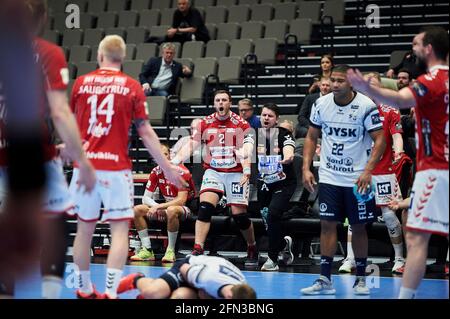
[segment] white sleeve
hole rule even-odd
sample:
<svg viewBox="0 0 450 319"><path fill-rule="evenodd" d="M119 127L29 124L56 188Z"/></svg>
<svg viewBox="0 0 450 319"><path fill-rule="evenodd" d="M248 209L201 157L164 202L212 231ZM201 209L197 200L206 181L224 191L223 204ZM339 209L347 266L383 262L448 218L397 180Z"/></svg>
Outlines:
<svg viewBox="0 0 450 319"><path fill-rule="evenodd" d="M364 120L364 126L368 132L370 132L378 130L383 128L382 121L378 110L376 106L374 106L367 111Z"/></svg>
<svg viewBox="0 0 450 319"><path fill-rule="evenodd" d="M310 118L310 124L317 128L321 128L322 127L322 123L320 113L319 107L316 102L312 106Z"/></svg>
<svg viewBox="0 0 450 319"><path fill-rule="evenodd" d="M143 204L151 207L156 205L158 204L153 198L154 193L147 190L146 189L142 198L142 202Z"/></svg>

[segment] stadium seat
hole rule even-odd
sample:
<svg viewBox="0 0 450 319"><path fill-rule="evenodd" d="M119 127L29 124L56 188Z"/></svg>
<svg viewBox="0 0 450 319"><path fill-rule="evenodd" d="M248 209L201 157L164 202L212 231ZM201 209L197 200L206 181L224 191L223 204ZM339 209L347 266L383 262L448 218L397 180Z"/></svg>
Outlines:
<svg viewBox="0 0 450 319"><path fill-rule="evenodd" d="M275 5L274 8L275 11L273 20L292 20L296 18L297 16L297 7L296 3L288 2L284 2L286 3L280 3Z"/></svg>
<svg viewBox="0 0 450 319"><path fill-rule="evenodd" d="M147 40L149 33L148 29L144 27L130 27L126 29L127 33L127 44L134 44L139 45L137 44L143 43Z"/></svg>
<svg viewBox="0 0 450 319"><path fill-rule="evenodd" d="M106 0L96 0L94 1L90 0L92 1L88 1L88 6L87 11L92 13L96 13L97 14L106 11Z"/></svg>
<svg viewBox="0 0 450 319"><path fill-rule="evenodd" d="M219 60L218 72L219 82L227 84L239 84L240 80L241 68L241 57L221 57Z"/></svg>
<svg viewBox="0 0 450 319"><path fill-rule="evenodd" d="M232 6L228 8L228 18L227 22L229 23L233 22L242 23L248 21L251 13L250 8L248 5L242 5L238 6Z"/></svg>
<svg viewBox="0 0 450 319"><path fill-rule="evenodd" d="M205 85L205 77L192 77L190 78L185 78L181 79L181 83L180 98L181 103L190 104L200 104L203 102L203 98Z"/></svg>
<svg viewBox="0 0 450 319"><path fill-rule="evenodd" d="M219 6L224 6L228 8L234 5L236 5L238 0L217 0L217 1L216 5Z"/></svg>
<svg viewBox="0 0 450 319"><path fill-rule="evenodd" d="M224 57L228 56L229 50L229 41L227 40L212 40L207 43L205 57L215 57L217 58Z"/></svg>
<svg viewBox="0 0 450 319"><path fill-rule="evenodd" d="M226 22L226 21L228 14L227 8L223 6L214 6L210 7L206 7L205 10L205 23L222 23Z"/></svg>
<svg viewBox="0 0 450 319"><path fill-rule="evenodd" d="M217 36L217 28L216 24L212 23L206 23L205 25L208 31L210 38L210 40L216 40Z"/></svg>
<svg viewBox="0 0 450 319"><path fill-rule="evenodd" d="M102 12L104 13L99 13L97 19L97 27L100 28L110 28L117 27L118 16L117 15L115 12Z"/></svg>
<svg viewBox="0 0 450 319"><path fill-rule="evenodd" d="M258 39L263 37L264 35L265 26L263 22L259 21L249 21L241 24L241 39Z"/></svg>
<svg viewBox="0 0 450 319"><path fill-rule="evenodd" d="M336 25L340 25L344 24L345 9L345 5L344 0L326 0L324 4L322 15L322 19L325 16L331 16L333 19L333 23Z"/></svg>
<svg viewBox="0 0 450 319"><path fill-rule="evenodd" d="M117 26L120 27L125 27L125 28L137 26L139 18L139 13L136 11L122 11L120 12L119 13L118 22Z"/></svg>
<svg viewBox="0 0 450 319"><path fill-rule="evenodd" d="M181 56L183 58L190 58L194 59L203 57L204 55L205 46L203 42L201 41L190 41L184 43Z"/></svg>
<svg viewBox="0 0 450 319"><path fill-rule="evenodd" d="M321 3L318 1L297 1L298 7L298 17L299 19L308 18L312 20L312 23L316 24L320 23Z"/></svg>
<svg viewBox="0 0 450 319"><path fill-rule="evenodd" d="M80 77L78 76L84 75L93 71L97 69L98 65L97 66L97 62L81 62L76 64L77 71L77 75L75 76Z"/></svg>
<svg viewBox="0 0 450 319"><path fill-rule="evenodd" d="M198 58L194 60L194 64L195 66L193 74L194 77L204 77L206 78L211 75L216 76L217 76L218 63L218 59L213 57L208 57L210 58ZM216 80L213 78L208 81L212 83Z"/></svg>
<svg viewBox="0 0 450 319"><path fill-rule="evenodd" d="M147 99L148 116L149 120L152 125L163 125L165 120L166 115L167 103L167 98L163 96L148 96Z"/></svg>
<svg viewBox="0 0 450 319"><path fill-rule="evenodd" d="M172 6L172 0L152 0L151 3L152 3L151 6L152 9L162 9L160 10L167 8L171 8ZM176 0L174 0L175 4L176 7Z"/></svg>
<svg viewBox="0 0 450 319"><path fill-rule="evenodd" d="M237 57L241 58L241 61L243 61L246 55L254 52L254 47L253 40L249 39L232 39L230 43L230 51L229 56L232 57Z"/></svg>
<svg viewBox="0 0 450 319"><path fill-rule="evenodd" d="M285 35L286 35L289 28L289 23L285 20L271 20L273 21L268 21L265 25L265 31L264 38L273 38L277 39L278 44L283 44L285 41Z"/></svg>
<svg viewBox="0 0 450 319"><path fill-rule="evenodd" d="M128 8L128 0L108 0L107 9L107 11L114 12L118 12L129 9Z"/></svg>
<svg viewBox="0 0 450 319"><path fill-rule="evenodd" d="M84 32L84 36L83 45L87 45L92 46L98 45L99 43L103 38L105 33L104 34L104 29L100 28L97 28L93 29L85 29Z"/></svg>
<svg viewBox="0 0 450 319"><path fill-rule="evenodd" d="M256 39L254 40L255 46L255 55L257 56L259 65L260 64L267 65L275 65L276 63L276 56L278 44L276 39L266 38L268 39Z"/></svg>
<svg viewBox="0 0 450 319"><path fill-rule="evenodd" d="M216 39L219 40L230 40L239 38L241 30L240 24L236 23L221 23L217 25L217 35Z"/></svg>
<svg viewBox="0 0 450 319"><path fill-rule="evenodd" d="M257 5L253 5L251 8L251 21L260 21L265 22L271 20L272 21L274 8L271 4L261 4Z"/></svg>
<svg viewBox="0 0 450 319"><path fill-rule="evenodd" d="M133 61L124 61L123 66L123 72L133 78L137 80L139 79L139 75L142 71L142 68L144 64L144 60L137 60Z"/></svg>
<svg viewBox="0 0 450 319"><path fill-rule="evenodd" d="M138 60L142 60L147 61L152 57L156 57L157 55L157 51L158 47L157 44L153 43L142 43L137 45L135 59Z"/></svg>
<svg viewBox="0 0 450 319"><path fill-rule="evenodd" d="M83 30L77 29L68 29L63 32L62 46L66 47L70 47L74 45L80 45L82 44L83 34Z"/></svg>
<svg viewBox="0 0 450 319"><path fill-rule="evenodd" d="M70 56L68 60L68 62L74 63L85 62L89 61L90 55L90 47L86 45L80 46L82 45L75 45L70 48Z"/></svg>
<svg viewBox="0 0 450 319"><path fill-rule="evenodd" d="M136 53L136 44L133 44L127 43L126 48L126 55L125 60L134 60Z"/></svg>
<svg viewBox="0 0 450 319"><path fill-rule="evenodd" d="M166 9L161 9L161 15L160 24L163 25L172 25L173 20L173 16L176 9L174 8L164 8Z"/></svg>
<svg viewBox="0 0 450 319"><path fill-rule="evenodd" d="M153 26L156 26L160 25L161 14L159 9L154 9L150 10L146 10L140 11L139 26L149 28Z"/></svg>
<svg viewBox="0 0 450 319"><path fill-rule="evenodd" d="M130 9L132 10L136 10L139 12L150 9L151 1L152 0L131 0L131 4Z"/></svg>
<svg viewBox="0 0 450 319"><path fill-rule="evenodd" d="M290 24L289 33L295 35L299 44L309 44L312 30L312 21L309 19L294 19L296 20L291 20L289 24Z"/></svg>

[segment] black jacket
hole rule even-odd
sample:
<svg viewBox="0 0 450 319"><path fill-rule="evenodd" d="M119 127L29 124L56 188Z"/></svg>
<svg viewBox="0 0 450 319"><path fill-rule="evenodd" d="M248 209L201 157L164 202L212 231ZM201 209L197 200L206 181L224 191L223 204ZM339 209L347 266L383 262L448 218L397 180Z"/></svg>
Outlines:
<svg viewBox="0 0 450 319"><path fill-rule="evenodd" d="M298 116L298 123L296 129L295 137L300 138L305 137L309 127L309 120L311 112L312 106L316 100L320 97L320 93L313 93L306 96L300 108Z"/></svg>
<svg viewBox="0 0 450 319"><path fill-rule="evenodd" d="M157 76L161 67L162 63L162 57L152 57L143 67L142 71L139 76L139 80L141 84L148 83L151 85ZM189 77L192 75L185 76L182 71L182 64L173 60L171 68L172 72L172 79L169 86L168 91L169 94L174 94L176 88L177 82L180 77Z"/></svg>

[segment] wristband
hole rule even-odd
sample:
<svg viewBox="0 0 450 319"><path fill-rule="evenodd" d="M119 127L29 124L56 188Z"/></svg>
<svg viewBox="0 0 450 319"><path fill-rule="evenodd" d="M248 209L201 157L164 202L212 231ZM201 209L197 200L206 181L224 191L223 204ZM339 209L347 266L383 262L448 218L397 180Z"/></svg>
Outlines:
<svg viewBox="0 0 450 319"><path fill-rule="evenodd" d="M243 174L250 175L251 175L251 168L249 167L245 167L243 170Z"/></svg>

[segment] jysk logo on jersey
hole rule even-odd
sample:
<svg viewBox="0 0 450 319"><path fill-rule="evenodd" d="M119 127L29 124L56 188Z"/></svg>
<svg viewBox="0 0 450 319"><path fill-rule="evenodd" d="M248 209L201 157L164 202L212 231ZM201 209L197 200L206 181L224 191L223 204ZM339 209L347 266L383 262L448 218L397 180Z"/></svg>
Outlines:
<svg viewBox="0 0 450 319"><path fill-rule="evenodd" d="M412 85L412 89L416 92L419 97L421 97L425 96L428 91L426 87L422 84L418 82L416 82Z"/></svg>
<svg viewBox="0 0 450 319"><path fill-rule="evenodd" d="M328 127L325 129L325 133L329 136L346 137L357 137L358 135L358 129L356 128L348 128L332 127Z"/></svg>
<svg viewBox="0 0 450 319"><path fill-rule="evenodd" d="M373 125L379 124L381 123L381 119L379 114L372 114L371 116L371 120Z"/></svg>
<svg viewBox="0 0 450 319"><path fill-rule="evenodd" d="M240 184L239 182L232 182L231 187L231 191L233 195L243 195L243 188Z"/></svg>
<svg viewBox="0 0 450 319"><path fill-rule="evenodd" d="M389 182L384 182L382 183L377 183L377 190L379 195L388 195L392 193L391 188L391 183Z"/></svg>

